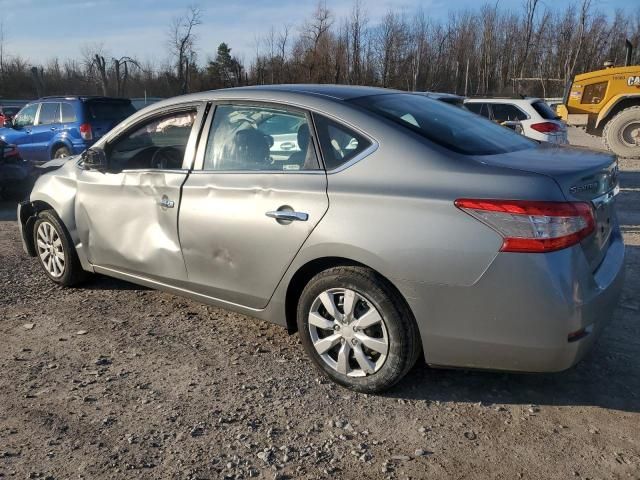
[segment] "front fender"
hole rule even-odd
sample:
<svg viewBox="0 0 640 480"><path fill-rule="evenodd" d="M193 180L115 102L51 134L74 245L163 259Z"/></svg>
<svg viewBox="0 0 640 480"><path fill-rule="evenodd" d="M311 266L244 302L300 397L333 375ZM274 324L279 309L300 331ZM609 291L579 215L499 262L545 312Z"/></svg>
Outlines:
<svg viewBox="0 0 640 480"><path fill-rule="evenodd" d="M640 93L627 93L625 94L619 94L612 97L603 107L600 111L596 120L595 127L598 128L604 120L609 114L613 109L620 101L632 98L637 98L640 104Z"/></svg>

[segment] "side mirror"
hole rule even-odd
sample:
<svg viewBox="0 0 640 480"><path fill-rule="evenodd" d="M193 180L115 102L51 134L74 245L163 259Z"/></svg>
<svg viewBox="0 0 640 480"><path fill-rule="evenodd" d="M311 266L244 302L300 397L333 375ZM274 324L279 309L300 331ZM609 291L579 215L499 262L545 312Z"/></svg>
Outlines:
<svg viewBox="0 0 640 480"><path fill-rule="evenodd" d="M13 122L14 121L10 118L5 118L5 119L3 123L3 127L6 128L12 128L14 127Z"/></svg>
<svg viewBox="0 0 640 480"><path fill-rule="evenodd" d="M95 170L103 172L107 169L107 159L104 150L97 148L91 148L82 153L82 164L86 170Z"/></svg>

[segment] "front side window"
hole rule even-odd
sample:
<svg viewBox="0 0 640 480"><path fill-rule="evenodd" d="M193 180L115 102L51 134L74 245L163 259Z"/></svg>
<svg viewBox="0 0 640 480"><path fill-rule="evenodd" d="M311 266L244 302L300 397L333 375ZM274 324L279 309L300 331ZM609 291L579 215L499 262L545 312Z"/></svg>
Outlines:
<svg viewBox="0 0 640 480"><path fill-rule="evenodd" d="M585 86L581 100L581 104L597 104L603 101L605 95L608 82L601 82L599 83L591 84Z"/></svg>
<svg viewBox="0 0 640 480"><path fill-rule="evenodd" d="M220 105L216 107L207 142L204 161L204 170L228 171L285 171L292 172L304 170L318 170L319 166L307 115L302 112L276 107L241 105Z"/></svg>
<svg viewBox="0 0 640 480"><path fill-rule="evenodd" d="M368 148L372 143L361 135L350 128L318 114L314 114L314 120L317 128L319 141L326 169L330 171L348 162ZM406 119L406 121L414 121L411 119Z"/></svg>
<svg viewBox="0 0 640 480"><path fill-rule="evenodd" d="M141 125L137 125L130 131L119 137L105 148L108 157L109 169L115 171L134 169L181 169L187 145L196 116L197 112L194 108L193 110L175 112L161 117L157 117Z"/></svg>
<svg viewBox="0 0 640 480"><path fill-rule="evenodd" d="M484 155L504 153L536 147L537 143L523 136L472 113L420 95L405 93L376 95L357 98L350 101L375 114L390 120L400 126L412 131L425 138L452 151L469 155Z"/></svg>
<svg viewBox="0 0 640 480"><path fill-rule="evenodd" d="M38 108L39 104L33 104L24 107L15 117L13 122L14 126L20 128L34 125L35 118Z"/></svg>
<svg viewBox="0 0 640 480"><path fill-rule="evenodd" d="M38 122L39 125L45 125L56 124L60 122L60 103L43 103L40 112Z"/></svg>
<svg viewBox="0 0 640 480"><path fill-rule="evenodd" d="M520 109L513 105L505 104L493 103L491 106L492 111L494 120L501 123L508 121L519 121L527 119L527 115Z"/></svg>

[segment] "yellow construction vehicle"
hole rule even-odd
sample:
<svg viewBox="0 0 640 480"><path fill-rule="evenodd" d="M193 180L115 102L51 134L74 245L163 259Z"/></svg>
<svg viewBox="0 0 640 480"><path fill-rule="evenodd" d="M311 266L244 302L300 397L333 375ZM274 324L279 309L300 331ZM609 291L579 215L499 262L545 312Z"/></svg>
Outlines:
<svg viewBox="0 0 640 480"><path fill-rule="evenodd" d="M557 107L557 114L569 124L585 127L588 133L602 137L605 147L620 157L640 158L640 65L630 66L633 48L627 39L626 44L626 59L624 67L616 67L610 62L606 62L604 69L576 75L574 81L567 86L562 104Z"/></svg>

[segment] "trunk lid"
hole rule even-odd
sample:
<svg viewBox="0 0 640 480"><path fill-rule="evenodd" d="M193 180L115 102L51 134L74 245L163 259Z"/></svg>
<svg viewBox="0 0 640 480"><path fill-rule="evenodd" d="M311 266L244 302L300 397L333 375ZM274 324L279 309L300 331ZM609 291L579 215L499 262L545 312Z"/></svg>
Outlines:
<svg viewBox="0 0 640 480"><path fill-rule="evenodd" d="M608 248L611 234L617 223L615 211L615 197L618 192L618 165L614 155L581 148L552 146L548 144L542 144L536 148L496 155L476 156L476 160L484 164L541 174L553 178L560 188L568 201L589 201L593 206L596 225L595 232L580 243L593 272L599 266Z"/></svg>

